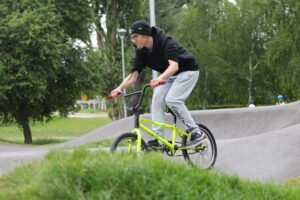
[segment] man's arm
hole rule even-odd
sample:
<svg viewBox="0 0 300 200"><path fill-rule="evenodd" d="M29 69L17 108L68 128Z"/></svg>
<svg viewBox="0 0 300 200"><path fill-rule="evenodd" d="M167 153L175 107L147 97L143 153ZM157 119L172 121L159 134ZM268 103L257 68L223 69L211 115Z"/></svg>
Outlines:
<svg viewBox="0 0 300 200"><path fill-rule="evenodd" d="M119 96L120 92L124 89L136 82L136 81L138 77L139 73L138 71L135 71L133 72L127 76L119 86L111 92L112 97L116 97Z"/></svg>
<svg viewBox="0 0 300 200"><path fill-rule="evenodd" d="M176 73L179 69L178 63L172 60L168 60L169 64L168 68L157 78L152 80L151 81L150 83L151 87L156 87L159 83L159 82L164 80L164 79L168 78Z"/></svg>

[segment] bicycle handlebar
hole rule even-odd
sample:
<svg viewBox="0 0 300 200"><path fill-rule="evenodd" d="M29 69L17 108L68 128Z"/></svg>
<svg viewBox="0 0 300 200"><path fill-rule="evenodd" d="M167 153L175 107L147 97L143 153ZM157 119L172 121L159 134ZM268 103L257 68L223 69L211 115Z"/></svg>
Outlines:
<svg viewBox="0 0 300 200"><path fill-rule="evenodd" d="M150 83L143 85L143 89L132 93L126 94L125 94L122 92L118 93L123 97L124 100L124 103L126 107L126 109L131 111L136 110L139 108L143 99L145 90L146 90L146 88L150 86ZM141 94L141 95L136 106L134 107L129 107L126 102L126 97L132 96L134 95L138 95L136 94ZM166 81L160 81L158 84L158 86L166 83L164 82ZM111 94L108 95L109 98L113 98Z"/></svg>

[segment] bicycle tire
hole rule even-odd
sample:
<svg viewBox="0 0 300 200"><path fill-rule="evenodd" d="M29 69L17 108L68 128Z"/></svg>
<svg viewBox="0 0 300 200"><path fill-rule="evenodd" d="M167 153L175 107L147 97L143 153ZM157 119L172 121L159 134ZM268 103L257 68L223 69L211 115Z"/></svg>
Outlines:
<svg viewBox="0 0 300 200"><path fill-rule="evenodd" d="M110 150L110 152L114 153L115 152L125 152L129 153L132 152L136 153L137 137L137 135L132 133L124 133L116 138L112 144ZM142 138L141 147L141 151L145 153L149 150L148 149L147 145L143 139Z"/></svg>
<svg viewBox="0 0 300 200"><path fill-rule="evenodd" d="M197 124L199 127L202 133L204 133L208 139L208 141L204 143L201 149L195 150L186 149L182 150L182 153L186 161L194 166L197 166L204 169L211 168L215 163L217 156L217 146L213 135L209 129L205 126L201 124ZM190 136L189 138L185 135L183 135L182 140L182 146L186 146L186 145L189 141ZM207 155L208 159L204 159Z"/></svg>

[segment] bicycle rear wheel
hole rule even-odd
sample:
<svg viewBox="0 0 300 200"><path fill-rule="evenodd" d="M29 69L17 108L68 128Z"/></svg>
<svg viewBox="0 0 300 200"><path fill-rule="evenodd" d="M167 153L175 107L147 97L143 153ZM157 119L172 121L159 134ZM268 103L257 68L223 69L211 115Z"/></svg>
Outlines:
<svg viewBox="0 0 300 200"><path fill-rule="evenodd" d="M137 135L132 133L125 133L121 135L120 135L113 143L110 149L111 152L117 152L132 153L136 153L137 147ZM146 144L142 138L141 145L141 152L147 152L148 149Z"/></svg>
<svg viewBox="0 0 300 200"><path fill-rule="evenodd" d="M213 166L216 160L217 156L217 148L215 140L213 135L209 129L205 126L201 124L196 124L200 127L201 132L205 134L208 140L202 144L195 148L182 150L182 153L186 161L195 166L197 166L204 169L209 168ZM184 135L182 138L182 146L186 146L190 139L191 138Z"/></svg>

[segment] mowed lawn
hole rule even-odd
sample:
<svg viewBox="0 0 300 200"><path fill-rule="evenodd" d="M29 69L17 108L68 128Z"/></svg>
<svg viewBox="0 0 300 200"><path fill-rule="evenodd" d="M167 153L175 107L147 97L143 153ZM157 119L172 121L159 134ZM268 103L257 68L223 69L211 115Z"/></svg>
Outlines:
<svg viewBox="0 0 300 200"><path fill-rule="evenodd" d="M58 116L55 116L54 119L49 122L45 123L38 122L32 123L30 125L31 130L33 138L38 138L59 137L78 137L106 124L112 122L108 117L86 118L62 118ZM16 124L6 124L0 123L0 139L4 140L23 141L23 133L21 128Z"/></svg>

